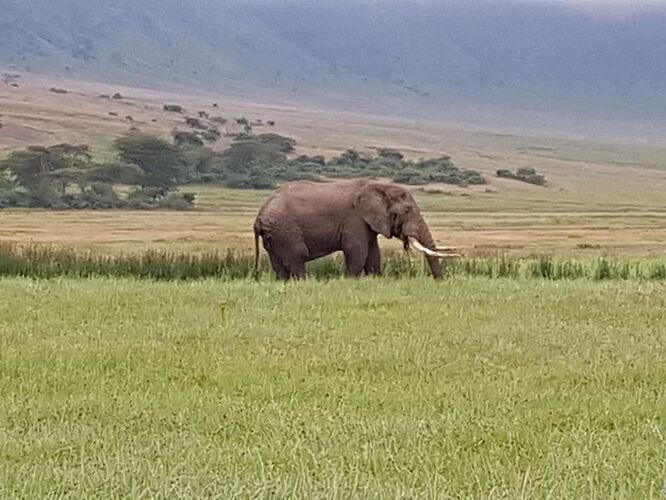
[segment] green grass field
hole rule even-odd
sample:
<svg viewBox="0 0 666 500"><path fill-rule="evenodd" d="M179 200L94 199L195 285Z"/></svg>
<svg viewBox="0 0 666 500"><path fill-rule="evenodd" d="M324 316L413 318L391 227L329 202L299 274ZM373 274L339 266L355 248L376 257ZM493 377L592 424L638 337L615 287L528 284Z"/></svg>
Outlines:
<svg viewBox="0 0 666 500"><path fill-rule="evenodd" d="M666 479L666 292L663 282L458 278L438 283L426 278L311 281L283 284L268 280L157 282L123 279L3 279L0 288L0 498L87 497L396 498L663 498Z"/></svg>

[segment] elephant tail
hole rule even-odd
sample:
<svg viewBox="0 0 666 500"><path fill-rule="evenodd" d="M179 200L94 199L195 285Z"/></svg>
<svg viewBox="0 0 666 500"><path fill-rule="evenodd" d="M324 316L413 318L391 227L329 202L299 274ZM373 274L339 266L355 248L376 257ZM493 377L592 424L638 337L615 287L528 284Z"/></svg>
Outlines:
<svg viewBox="0 0 666 500"><path fill-rule="evenodd" d="M253 228L254 232L254 245L255 255L254 268L255 278L258 277L259 267L259 238L262 234L262 228L258 219L254 224Z"/></svg>

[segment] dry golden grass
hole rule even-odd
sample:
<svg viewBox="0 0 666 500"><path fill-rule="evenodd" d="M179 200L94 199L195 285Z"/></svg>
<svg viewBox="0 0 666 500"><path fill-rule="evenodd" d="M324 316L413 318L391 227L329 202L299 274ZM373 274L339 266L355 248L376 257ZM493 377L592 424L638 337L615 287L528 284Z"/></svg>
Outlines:
<svg viewBox="0 0 666 500"><path fill-rule="evenodd" d="M206 187L197 189L204 208L190 212L140 211L48 211L10 210L3 212L0 227L0 241L47 243L111 253L139 251L154 248L198 252L229 248L250 250L252 246L252 223L261 202L269 193L237 191ZM666 214L657 212L573 212L543 212L455 210L448 206L451 197L418 193L418 198L437 241L460 249L467 255L489 255L500 253L519 255L542 253L557 255L664 255L666 251ZM397 250L401 247L397 242L383 240L383 247Z"/></svg>
<svg viewBox="0 0 666 500"><path fill-rule="evenodd" d="M100 156L109 155L112 138L128 131L131 125L124 116L132 115L134 125L147 132L168 135L174 126L182 126L183 115L161 111L164 103L183 104L190 115L200 109L229 118L244 116L278 122L272 131L294 137L303 153L337 154L348 147L370 152L375 147L395 147L414 157L450 154L457 164L488 173L489 185L465 189L445 185L428 187L440 191L434 194L418 193L418 197L438 242L460 248L467 254L513 253L664 255L666 248L666 147L657 145L609 144L463 130L442 124L301 107L288 104L259 104L236 97L207 94L179 95L100 84L30 77L21 80L19 89L0 84L0 108L4 127L0 131L0 153L33 143L86 142L94 146ZM84 212L4 211L0 217L0 240L59 244L116 253L158 247L180 250L203 251L215 248L251 248L251 224L259 205L269 193L232 191L197 186L199 210L195 212ZM517 168L531 165L547 176L550 186L543 188L491 176L497 168ZM118 101L97 98L100 93L111 94L118 90L126 97ZM47 92L52 84L70 90L64 95ZM225 147L225 138L216 147Z"/></svg>

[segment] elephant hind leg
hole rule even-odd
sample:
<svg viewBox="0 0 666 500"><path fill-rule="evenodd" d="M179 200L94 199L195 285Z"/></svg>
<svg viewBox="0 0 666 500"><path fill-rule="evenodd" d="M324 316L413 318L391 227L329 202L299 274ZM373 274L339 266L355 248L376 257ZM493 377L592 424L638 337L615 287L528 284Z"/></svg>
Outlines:
<svg viewBox="0 0 666 500"><path fill-rule="evenodd" d="M279 259L278 257L271 255L270 258L272 266L279 279L286 281L291 278L300 279L304 278L306 273L305 262L292 259L286 262Z"/></svg>
<svg viewBox="0 0 666 500"><path fill-rule="evenodd" d="M294 262L290 263L289 270L290 278L301 279L305 278L306 272L306 267L304 261L300 261L298 262Z"/></svg>
<svg viewBox="0 0 666 500"><path fill-rule="evenodd" d="M289 272L286 268L282 263L278 257L272 254L268 254L273 268L275 272L279 279L284 281L288 280L290 276Z"/></svg>
<svg viewBox="0 0 666 500"><path fill-rule="evenodd" d="M285 280L292 278L300 279L305 277L305 252L300 245L293 244L289 244L279 241L272 241L270 257L273 268L280 279Z"/></svg>

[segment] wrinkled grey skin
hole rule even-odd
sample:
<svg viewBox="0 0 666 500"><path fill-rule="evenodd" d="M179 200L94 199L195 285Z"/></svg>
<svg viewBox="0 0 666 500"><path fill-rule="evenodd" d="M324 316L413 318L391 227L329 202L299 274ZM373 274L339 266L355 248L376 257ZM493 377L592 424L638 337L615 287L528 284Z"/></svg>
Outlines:
<svg viewBox="0 0 666 500"><path fill-rule="evenodd" d="M304 181L296 181L285 184L268 199L260 210L254 224L255 242L255 265L258 266L260 236L276 274L282 280L305 277L305 263L340 250L345 254L346 276L356 277L362 274L380 274L381 259L377 238L379 233L388 238L399 237L407 248L408 237L416 237L425 247L435 250L435 243L414 199L408 190L399 185L362 179L323 183ZM442 277L440 263L436 258L426 257L433 276L437 279Z"/></svg>

